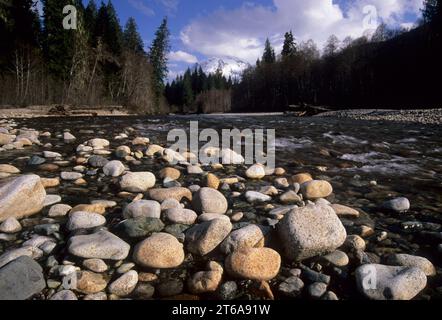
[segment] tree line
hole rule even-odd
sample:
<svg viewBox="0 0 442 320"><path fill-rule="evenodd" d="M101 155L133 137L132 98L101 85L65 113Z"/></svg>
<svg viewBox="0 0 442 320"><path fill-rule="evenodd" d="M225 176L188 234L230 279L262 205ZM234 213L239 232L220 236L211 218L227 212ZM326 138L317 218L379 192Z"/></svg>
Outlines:
<svg viewBox="0 0 442 320"><path fill-rule="evenodd" d="M85 7L81 0L42 0L43 17L39 16L35 0L4 0L0 5L0 36L2 44L0 48L0 104L19 105L43 104L104 105L124 105L141 113L162 113L167 111L167 104L164 99L163 95L167 73L167 54L169 50L169 32L166 18L161 24L147 53L134 18L129 18L124 27L120 25L119 18L111 1L103 2L99 6L92 0ZM62 25L67 13L62 10L68 5L73 5L76 9L76 30L64 29Z"/></svg>
<svg viewBox="0 0 442 320"><path fill-rule="evenodd" d="M193 68L188 68L186 72L182 75L178 75L176 79L166 85L165 91L165 95L169 104L171 105L175 112L185 113L194 112L202 113L221 112L231 111L231 89L233 85L233 81L231 77L227 78L222 74L221 70L218 70L214 73L206 74L199 65Z"/></svg>
<svg viewBox="0 0 442 320"><path fill-rule="evenodd" d="M382 23L370 37L366 36L355 39L348 37L341 41L333 35L328 39L321 55L317 45L311 40L298 44L291 31L286 33L282 51L278 56L267 39L262 58L257 61L255 66L244 71L241 81L233 86L232 97L232 108L236 111L285 111L291 105L307 104L329 106L336 109L349 108L410 108L441 107L440 83L441 65L442 50L441 25L441 0L425 0L420 26L411 30L391 29Z"/></svg>

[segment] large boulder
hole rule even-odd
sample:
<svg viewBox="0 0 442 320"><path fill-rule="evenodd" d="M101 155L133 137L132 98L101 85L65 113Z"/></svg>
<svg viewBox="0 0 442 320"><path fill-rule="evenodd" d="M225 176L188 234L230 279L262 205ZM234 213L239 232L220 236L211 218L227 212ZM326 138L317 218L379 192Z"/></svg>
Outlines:
<svg viewBox="0 0 442 320"><path fill-rule="evenodd" d="M427 283L427 278L425 274L421 269L413 267L395 266L388 266L376 264L366 264L361 266L356 270L355 274L358 290L366 297L373 300L411 300L425 288Z"/></svg>
<svg viewBox="0 0 442 320"><path fill-rule="evenodd" d="M285 254L289 260L299 261L320 255L332 252L338 248L345 242L347 234L345 229L335 212L330 206L309 204L305 207L300 208L296 208L286 214L278 225L278 233L281 239L285 249Z"/></svg>
<svg viewBox="0 0 442 320"><path fill-rule="evenodd" d="M14 179L10 178L7 178L0 181L0 223L8 218L13 217L18 219L35 214L41 211L46 197L46 193L45 189L41 183L39 175L24 175Z"/></svg>
<svg viewBox="0 0 442 320"><path fill-rule="evenodd" d="M39 293L47 286L43 275L43 271L40 265L31 258L26 256L23 256L16 259L0 269L0 300L26 300Z"/></svg>
<svg viewBox="0 0 442 320"><path fill-rule="evenodd" d="M423 257L410 255L406 254L393 254L386 257L386 262L388 265L397 266L415 267L420 269L428 276L436 276L436 269L434 265L427 259Z"/></svg>

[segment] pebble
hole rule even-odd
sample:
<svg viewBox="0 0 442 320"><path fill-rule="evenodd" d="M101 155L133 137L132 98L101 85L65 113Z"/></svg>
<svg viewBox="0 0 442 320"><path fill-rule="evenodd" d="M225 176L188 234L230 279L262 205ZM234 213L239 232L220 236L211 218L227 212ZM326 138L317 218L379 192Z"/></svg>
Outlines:
<svg viewBox="0 0 442 320"><path fill-rule="evenodd" d="M285 254L288 259L296 261L301 261L305 259L332 252L344 244L347 235L344 227L332 208L328 206L321 206L310 204L302 208L296 208L286 214L278 225L278 233L285 249Z"/></svg>
<svg viewBox="0 0 442 320"><path fill-rule="evenodd" d="M82 229L89 229L101 226L106 223L106 219L102 215L93 213L87 212L78 211L70 214L69 219L66 225L67 229L71 231Z"/></svg>
<svg viewBox="0 0 442 320"><path fill-rule="evenodd" d="M207 187L212 188L216 190L218 190L219 186L220 186L220 182L219 178L215 175L211 173L209 173L206 178Z"/></svg>
<svg viewBox="0 0 442 320"><path fill-rule="evenodd" d="M321 282L315 282L307 287L307 291L309 296L314 299L319 299L325 294L327 290L327 286L325 283Z"/></svg>
<svg viewBox="0 0 442 320"><path fill-rule="evenodd" d="M104 275L87 271L81 271L77 272L76 281L77 284L75 290L81 293L86 294L92 294L100 292L104 290L107 286L107 281Z"/></svg>
<svg viewBox="0 0 442 320"><path fill-rule="evenodd" d="M102 292L100 292L93 294L89 294L85 296L84 296L83 300L101 301L103 301L107 300L107 297L106 293Z"/></svg>
<svg viewBox="0 0 442 320"><path fill-rule="evenodd" d="M337 204L332 204L331 206L335 211L338 216L347 217L351 217L358 218L360 214L359 211L358 211L354 209L343 205Z"/></svg>
<svg viewBox="0 0 442 320"><path fill-rule="evenodd" d="M114 294L121 297L125 297L131 294L135 288L138 282L138 273L135 271L131 270L124 274L109 285L108 289L109 293Z"/></svg>
<svg viewBox="0 0 442 320"><path fill-rule="evenodd" d="M81 235L72 237L69 241L68 248L69 253L75 256L83 258L95 258L109 260L123 260L129 255L130 245L125 242L113 234L107 231L100 231L90 235Z"/></svg>
<svg viewBox="0 0 442 320"><path fill-rule="evenodd" d="M306 182L314 180L310 174L306 173L299 173L301 174L297 174L291 177L291 179L290 179L292 183L297 183L300 185L301 185Z"/></svg>
<svg viewBox="0 0 442 320"><path fill-rule="evenodd" d="M227 212L228 206L227 200L222 193L214 189L205 187L199 190L195 195L192 201L192 204L195 211L201 214L204 213L216 213L223 214Z"/></svg>
<svg viewBox="0 0 442 320"><path fill-rule="evenodd" d="M72 181L79 179L83 177L83 175L82 173L74 172L61 172L61 175L60 175L63 180Z"/></svg>
<svg viewBox="0 0 442 320"><path fill-rule="evenodd" d="M355 252L358 251L365 251L366 247L366 243L364 239L357 235L348 235L345 241L344 246L347 250Z"/></svg>
<svg viewBox="0 0 442 320"><path fill-rule="evenodd" d="M167 167L160 170L159 175L160 178L162 179L169 178L173 180L177 180L180 178L181 174L181 172L177 169L169 167Z"/></svg>
<svg viewBox="0 0 442 320"><path fill-rule="evenodd" d="M43 205L45 207L50 206L57 203L61 202L62 200L61 196L57 195L46 195Z"/></svg>
<svg viewBox="0 0 442 320"><path fill-rule="evenodd" d="M108 267L106 263L101 259L87 259L83 261L83 266L93 272L98 273L102 273L107 271L108 269Z"/></svg>
<svg viewBox="0 0 442 320"><path fill-rule="evenodd" d="M390 200L389 200L383 203L382 207L387 210L390 210L398 213L402 213L407 212L410 208L410 202L407 198L403 197L402 197L394 199Z"/></svg>
<svg viewBox="0 0 442 320"><path fill-rule="evenodd" d="M54 205L50 208L48 213L48 217L61 217L67 215L68 213L72 208L71 206L64 204L57 204L55 205Z"/></svg>
<svg viewBox="0 0 442 320"><path fill-rule="evenodd" d="M271 201L272 199L271 197L266 195L259 192L253 191L247 191L245 195L246 199L249 203L261 203Z"/></svg>
<svg viewBox="0 0 442 320"><path fill-rule="evenodd" d="M188 286L190 293L195 294L199 294L211 292L215 292L218 288L221 283L223 272L221 267L221 270L211 271L202 271L198 272L188 279Z"/></svg>
<svg viewBox="0 0 442 320"><path fill-rule="evenodd" d="M264 166L259 164L256 164L252 166L246 171L246 176L251 179L260 179L264 178L266 174Z"/></svg>
<svg viewBox="0 0 442 320"><path fill-rule="evenodd" d="M20 170L17 168L11 165L7 164L0 164L0 171L1 173L16 174L20 173Z"/></svg>
<svg viewBox="0 0 442 320"><path fill-rule="evenodd" d="M327 263L337 267L344 267L348 265L349 263L349 259L346 253L345 253L341 251L337 250L333 252L322 257L322 260Z"/></svg>
<svg viewBox="0 0 442 320"><path fill-rule="evenodd" d="M69 132L64 132L63 137L64 142L67 143L74 142L72 141L76 140L76 137Z"/></svg>
<svg viewBox="0 0 442 320"><path fill-rule="evenodd" d="M377 300L411 300L421 292L427 286L427 278L424 272L420 268L415 268L396 266L388 266L376 264L366 264L361 266L356 270L355 274L358 290L365 296L370 299Z"/></svg>
<svg viewBox="0 0 442 320"><path fill-rule="evenodd" d="M106 176L117 177L121 176L124 172L125 171L125 167L123 163L121 161L115 160L107 163L103 168L103 172Z"/></svg>
<svg viewBox="0 0 442 320"><path fill-rule="evenodd" d="M140 200L131 203L125 207L124 212L123 210L123 215L126 219L131 218L147 217L152 218L161 218L161 205L157 201L147 200Z"/></svg>
<svg viewBox="0 0 442 320"><path fill-rule="evenodd" d="M153 233L162 231L165 225L159 218L142 217L131 219L127 219L121 223L121 227L126 235L132 238L139 238L149 236Z"/></svg>
<svg viewBox="0 0 442 320"><path fill-rule="evenodd" d="M227 272L234 277L245 279L264 281L270 280L276 277L279 271L281 264L281 257L277 252L269 248L244 248L230 254L227 258L225 263Z"/></svg>
<svg viewBox="0 0 442 320"><path fill-rule="evenodd" d="M76 206L70 210L70 213L79 212L86 212L98 214L102 215L104 214L106 210L106 206L104 204L100 203L96 203L92 204L81 204Z"/></svg>
<svg viewBox="0 0 442 320"><path fill-rule="evenodd" d="M107 147L111 144L110 143L108 140L99 138L93 138L95 139L90 139L86 144L91 147L95 149L102 149Z"/></svg>
<svg viewBox="0 0 442 320"><path fill-rule="evenodd" d="M18 220L12 217L11 218L7 218L4 222L0 224L0 232L12 234L12 233L16 233L22 230L22 227Z"/></svg>
<svg viewBox="0 0 442 320"><path fill-rule="evenodd" d="M69 301L74 301L78 300L78 299L74 292L70 290L62 290L53 295L50 299L50 300Z"/></svg>
<svg viewBox="0 0 442 320"><path fill-rule="evenodd" d="M219 219L215 219L213 220L196 225L187 230L186 235L186 241L187 245L186 247L189 252L203 256L208 254L217 248L220 243L227 237L232 229L232 225L229 220Z"/></svg>
<svg viewBox="0 0 442 320"><path fill-rule="evenodd" d="M197 215L194 211L188 209L178 208L172 208L174 209L169 209L165 211L164 215L165 219L172 223L182 224L186 225L190 225L194 224L198 216Z"/></svg>
<svg viewBox="0 0 442 320"><path fill-rule="evenodd" d="M293 276L288 278L281 283L279 284L278 289L282 294L289 297L294 298L298 297L301 293L304 287L304 283L299 277Z"/></svg>
<svg viewBox="0 0 442 320"><path fill-rule="evenodd" d="M229 234L229 236L224 240L220 246L220 250L225 254L229 254L241 249L251 247L256 247L270 230L265 227L252 224L245 227L236 230Z"/></svg>
<svg viewBox="0 0 442 320"><path fill-rule="evenodd" d="M156 233L140 243L134 248L133 259L137 264L143 267L164 269L177 267L183 263L184 259L184 254L183 245L172 235L165 233Z"/></svg>
<svg viewBox="0 0 442 320"><path fill-rule="evenodd" d="M302 194L305 199L314 200L320 198L325 198L331 195L333 191L333 189L330 183L326 181L318 180L311 180L313 181L308 181L301 184L301 190Z"/></svg>
<svg viewBox="0 0 442 320"><path fill-rule="evenodd" d="M155 176L150 172L128 172L122 177L120 181L120 185L121 189L126 191L133 192L146 192L151 188L155 186L156 180Z"/></svg>
<svg viewBox="0 0 442 320"><path fill-rule="evenodd" d="M217 219L222 219L226 221L230 222L230 218L229 217L225 215L209 213L206 213L199 216L198 217L198 222L203 223L201 222L206 222L211 221Z"/></svg>
<svg viewBox="0 0 442 320"><path fill-rule="evenodd" d="M222 300L234 300L237 294L238 288L238 287L235 281L229 281L224 283L219 286L217 294L221 301Z"/></svg>
<svg viewBox="0 0 442 320"><path fill-rule="evenodd" d="M287 191L287 192L281 195L280 198L280 202L284 204L290 204L299 203L303 200L302 199L298 194L293 191Z"/></svg>
<svg viewBox="0 0 442 320"><path fill-rule="evenodd" d="M25 256L30 257L34 259L38 259L42 257L43 256L43 252L39 249L35 247L29 246L23 246L23 247L12 249L3 253L0 257L0 268L1 268L12 261L22 256Z"/></svg>
<svg viewBox="0 0 442 320"><path fill-rule="evenodd" d="M119 146L115 151L115 153L116 157L121 158L125 158L126 156L130 156L131 152L131 149L127 146Z"/></svg>

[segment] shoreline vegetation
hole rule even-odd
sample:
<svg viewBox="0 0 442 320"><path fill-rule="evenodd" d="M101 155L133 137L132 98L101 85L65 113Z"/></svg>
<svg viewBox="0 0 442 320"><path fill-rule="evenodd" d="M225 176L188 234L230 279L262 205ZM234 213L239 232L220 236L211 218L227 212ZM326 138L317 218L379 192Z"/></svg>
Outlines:
<svg viewBox="0 0 442 320"><path fill-rule="evenodd" d="M328 117L358 120L375 121L384 121L404 123L418 123L426 125L438 125L442 124L442 108L437 108L433 109L413 109L405 110L383 109L356 109L327 111L313 116L314 117ZM4 119L19 118L24 119L44 117L52 117L56 118L65 117L85 117L90 116L94 117L109 116L115 117L136 116L148 116L132 112L122 106L102 107L92 107L88 106L72 108L64 106L32 106L20 108L8 107L0 107L0 119ZM198 114L202 117L259 117L272 115L276 116L285 114L294 118L299 118L295 115L293 115L289 112L263 112L259 113L247 112L241 113L222 113ZM169 116L190 116L193 114L169 114Z"/></svg>

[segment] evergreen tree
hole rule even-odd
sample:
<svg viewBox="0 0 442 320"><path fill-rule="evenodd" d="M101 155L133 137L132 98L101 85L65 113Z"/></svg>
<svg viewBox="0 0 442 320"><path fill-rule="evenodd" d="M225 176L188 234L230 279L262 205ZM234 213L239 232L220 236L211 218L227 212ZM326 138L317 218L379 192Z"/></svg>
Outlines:
<svg viewBox="0 0 442 320"><path fill-rule="evenodd" d="M84 27L89 36L90 41L89 42L91 46L95 46L97 41L95 31L96 33L96 25L97 17L98 13L97 6L94 0L90 0L86 8L85 7L84 18Z"/></svg>
<svg viewBox="0 0 442 320"><path fill-rule="evenodd" d="M193 104L194 100L194 94L192 88L192 86L191 73L189 68L184 75L183 80L183 94L182 99L184 106L190 107Z"/></svg>
<svg viewBox="0 0 442 320"><path fill-rule="evenodd" d="M285 58L293 56L297 53L297 49L294 37L292 33L292 31L285 33L285 38L282 51L281 54L283 58Z"/></svg>
<svg viewBox="0 0 442 320"><path fill-rule="evenodd" d="M167 61L168 63L167 55L170 50L170 46L169 42L170 32L167 25L167 18L164 18L160 26L156 32L155 37L150 48L149 58L153 68L153 83L155 95L158 103L161 95L163 94L164 88L164 83L167 77L168 72Z"/></svg>
<svg viewBox="0 0 442 320"><path fill-rule="evenodd" d="M424 22L428 23L433 21L437 16L441 9L441 1L439 0L425 0L424 3L424 7L425 8L421 9Z"/></svg>
<svg viewBox="0 0 442 320"><path fill-rule="evenodd" d="M44 51L47 68L52 75L61 79L67 79L70 71L73 53L75 30L66 30L62 27L63 19L64 19L63 10L64 6L75 3L73 1L67 0L43 0L44 24L43 33Z"/></svg>
<svg viewBox="0 0 442 320"><path fill-rule="evenodd" d="M107 50L113 55L118 56L122 53L122 30L120 25L119 20L111 1L108 1L107 5L102 2L97 14L96 24L95 31L95 38L101 38Z"/></svg>
<svg viewBox="0 0 442 320"><path fill-rule="evenodd" d="M268 38L267 37L265 44L264 55L263 53L262 62L263 62L267 64L270 64L275 62L276 60L275 52Z"/></svg>
<svg viewBox="0 0 442 320"><path fill-rule="evenodd" d="M123 40L124 48L132 51L139 54L144 53L144 51L143 47L144 47L142 39L138 31L138 30L135 19L131 17L132 18L129 18L126 24L123 35Z"/></svg>

